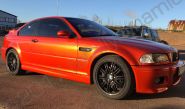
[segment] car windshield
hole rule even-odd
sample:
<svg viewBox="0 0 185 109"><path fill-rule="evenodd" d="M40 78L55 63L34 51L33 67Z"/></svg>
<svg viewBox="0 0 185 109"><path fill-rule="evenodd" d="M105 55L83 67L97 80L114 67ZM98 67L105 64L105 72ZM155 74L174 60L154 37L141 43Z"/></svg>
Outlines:
<svg viewBox="0 0 185 109"><path fill-rule="evenodd" d="M100 25L100 24L95 23L95 22L83 19L71 18L65 18L75 27L82 37L92 37L107 36L117 36L117 34L105 27Z"/></svg>
<svg viewBox="0 0 185 109"><path fill-rule="evenodd" d="M129 36L130 37L141 36L141 29L137 28L132 28L134 29L123 29L118 32L119 35L122 36Z"/></svg>

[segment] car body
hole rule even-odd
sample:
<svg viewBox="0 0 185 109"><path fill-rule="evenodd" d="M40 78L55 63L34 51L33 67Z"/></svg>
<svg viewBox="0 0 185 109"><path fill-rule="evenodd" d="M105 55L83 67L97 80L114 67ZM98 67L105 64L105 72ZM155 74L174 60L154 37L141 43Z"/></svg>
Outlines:
<svg viewBox="0 0 185 109"><path fill-rule="evenodd" d="M101 78L103 83L106 82L106 86L105 91L102 91L100 85L97 86L105 96L116 99L120 99L126 96L131 91L131 87L139 93L159 93L167 90L170 86L175 85L180 81L182 73L184 72L184 63L178 59L178 53L176 49L160 43L139 39L121 38L111 31L104 27L91 21L76 18L58 17L47 17L34 20L26 24L17 30L9 32L9 34L5 37L3 45L1 49L2 54L2 58L6 64L8 70L12 73L19 73L20 69L63 78L85 83L89 84L93 83L97 84L101 84ZM115 82L122 83L119 87L113 84L113 78L116 74L116 78ZM119 90L124 90L123 86L127 88L127 92L123 93ZM117 88L113 94L113 87ZM15 67L10 67L15 65L16 69L12 70ZM120 71L115 74L115 73L117 69ZM152 62L154 59L154 55L156 62ZM123 81L123 76L127 79ZM151 55L153 59L149 59ZM119 91L118 95L115 93ZM105 73L106 75L106 81L105 80ZM57 28L61 26L61 29ZM112 89L108 86L110 85ZM102 75L104 75L102 79ZM111 93L107 93L111 91Z"/></svg>
<svg viewBox="0 0 185 109"><path fill-rule="evenodd" d="M150 40L166 44L169 44L165 41L160 39L158 34L157 30L150 28L146 26L128 26L124 27L123 29L121 29L118 31L117 32L121 37L125 37L136 38L140 38L148 40Z"/></svg>

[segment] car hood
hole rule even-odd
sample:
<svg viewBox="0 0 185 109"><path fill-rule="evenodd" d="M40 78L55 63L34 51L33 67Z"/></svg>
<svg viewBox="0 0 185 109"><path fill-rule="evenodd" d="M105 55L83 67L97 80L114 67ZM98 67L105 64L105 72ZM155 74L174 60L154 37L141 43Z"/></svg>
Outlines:
<svg viewBox="0 0 185 109"><path fill-rule="evenodd" d="M131 38L125 38L121 37L123 38L113 36L109 36L105 37L105 36L103 37L93 37L93 39L99 40L103 40L104 42L108 42L114 44L119 44L129 47L127 46L131 47L138 48L142 50L145 50L149 52L157 52L155 51L162 52L176 52L178 51L174 48L170 46L160 43L156 42L143 39Z"/></svg>

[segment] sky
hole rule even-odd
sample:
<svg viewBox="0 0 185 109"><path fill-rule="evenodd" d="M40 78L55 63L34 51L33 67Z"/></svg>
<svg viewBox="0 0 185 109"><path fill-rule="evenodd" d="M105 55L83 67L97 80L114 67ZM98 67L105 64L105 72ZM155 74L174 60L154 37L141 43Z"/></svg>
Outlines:
<svg viewBox="0 0 185 109"><path fill-rule="evenodd" d="M0 0L0 10L2 10L10 13L16 15L21 22L27 22L32 20L38 18L49 16L57 16L76 17L80 17L92 20L94 16L98 16L101 20L103 25L128 25L131 20L132 22L135 18L139 25L140 23L148 25L154 28L167 28L169 21L174 19L181 20L185 20L185 13L184 15L185 7L185 0ZM155 7L160 7L160 10L159 8Z"/></svg>

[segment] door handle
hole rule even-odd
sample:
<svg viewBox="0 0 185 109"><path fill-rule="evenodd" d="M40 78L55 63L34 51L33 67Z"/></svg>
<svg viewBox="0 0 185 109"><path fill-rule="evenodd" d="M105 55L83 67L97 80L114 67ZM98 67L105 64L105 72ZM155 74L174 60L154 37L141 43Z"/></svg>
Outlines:
<svg viewBox="0 0 185 109"><path fill-rule="evenodd" d="M32 39L32 42L35 43L40 42L36 39Z"/></svg>

